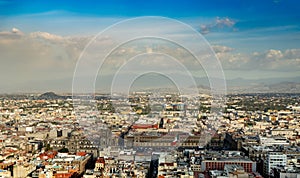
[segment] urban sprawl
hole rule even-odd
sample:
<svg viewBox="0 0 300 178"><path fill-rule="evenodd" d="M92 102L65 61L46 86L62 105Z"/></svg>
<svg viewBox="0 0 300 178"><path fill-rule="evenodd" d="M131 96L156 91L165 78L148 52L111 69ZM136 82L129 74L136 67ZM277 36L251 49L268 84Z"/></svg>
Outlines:
<svg viewBox="0 0 300 178"><path fill-rule="evenodd" d="M25 177L46 178L57 178L80 177L88 178L99 177L171 178L175 177L186 178L260 178L264 177L285 178L300 178L300 107L299 94L278 93L266 94L233 94L225 96L223 104L216 109L214 105L214 98L209 94L189 95L181 95L177 93L166 93L154 94L150 92L132 92L128 97L116 94L111 97L107 95L76 96L58 95L50 92L45 94L0 95L0 177L8 177L21 178Z"/></svg>

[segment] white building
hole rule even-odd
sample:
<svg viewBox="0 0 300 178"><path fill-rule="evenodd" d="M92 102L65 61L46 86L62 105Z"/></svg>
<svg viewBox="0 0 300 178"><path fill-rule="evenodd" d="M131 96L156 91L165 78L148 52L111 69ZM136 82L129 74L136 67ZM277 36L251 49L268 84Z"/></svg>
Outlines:
<svg viewBox="0 0 300 178"><path fill-rule="evenodd" d="M289 145L289 144L288 140L284 137L279 136L275 136L269 137L259 136L260 144L262 146L267 146L282 145Z"/></svg>
<svg viewBox="0 0 300 178"><path fill-rule="evenodd" d="M282 153L283 152L269 152L266 157L266 159L264 165L264 170L266 175L272 175L273 173L272 169L277 167L280 166L286 166L287 162L287 155Z"/></svg>

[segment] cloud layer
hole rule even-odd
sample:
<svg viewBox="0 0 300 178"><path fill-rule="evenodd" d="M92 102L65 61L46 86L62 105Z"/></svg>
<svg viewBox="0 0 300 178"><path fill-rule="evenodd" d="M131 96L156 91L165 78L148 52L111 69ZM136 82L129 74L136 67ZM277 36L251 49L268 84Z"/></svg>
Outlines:
<svg viewBox="0 0 300 178"><path fill-rule="evenodd" d="M4 90L11 89L19 89L15 86L19 86L27 82L37 81L56 80L72 76L77 59L88 40L88 37L64 37L44 32L34 32L29 34L25 34L21 31L15 28L10 31L6 31L0 32L0 72L1 70L0 80L3 84L0 89Z"/></svg>
<svg viewBox="0 0 300 178"><path fill-rule="evenodd" d="M4 31L0 32L0 72L1 70L0 80L2 83L0 91L8 91L20 87L27 82L31 82L63 80L67 78L71 79L74 71L77 60L86 45L92 38L88 36L61 36L45 32L33 32L27 34L14 27L11 31ZM297 74L300 70L300 49L286 49L282 50L276 49L272 49L264 51L259 51L251 53L241 53L231 47L222 45L214 45L212 48L221 62L225 73L227 70L236 71L253 71L256 77L258 71L287 72ZM116 71L124 62L125 58L135 55L142 51L150 53L157 48L163 49L166 53L171 54L176 58L190 70L200 69L195 67L195 62L187 52L176 46L169 45L166 43L156 46L148 46L138 42L129 46L122 46L114 52L104 65L103 69L108 76L111 71ZM161 68L168 67L172 69L171 64L160 62L162 56L152 56L147 60L142 60L141 65L154 65ZM227 18L218 18L214 24L208 26L209 31L214 28L233 27L235 22ZM101 39L97 42L102 45L110 43L112 39L108 37ZM244 75L241 73L240 78Z"/></svg>
<svg viewBox="0 0 300 178"><path fill-rule="evenodd" d="M300 49L293 49L279 50L271 49L266 51L260 52L255 52L248 54L225 50L225 49L229 47L222 46L224 47L219 46L217 50L215 50L217 55L220 60L222 64L224 69L237 70L262 70L277 71L294 72L298 72L300 69ZM220 50L220 48L224 50Z"/></svg>

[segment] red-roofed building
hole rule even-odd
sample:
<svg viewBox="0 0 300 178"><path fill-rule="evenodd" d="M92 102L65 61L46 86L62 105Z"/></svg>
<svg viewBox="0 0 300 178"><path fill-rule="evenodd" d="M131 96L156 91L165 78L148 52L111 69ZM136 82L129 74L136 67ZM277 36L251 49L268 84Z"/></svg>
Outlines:
<svg viewBox="0 0 300 178"><path fill-rule="evenodd" d="M76 155L79 156L86 156L87 153L85 152L77 152Z"/></svg>
<svg viewBox="0 0 300 178"><path fill-rule="evenodd" d="M104 157L99 157L96 161L94 171L101 171L99 170L104 169L105 165L105 161Z"/></svg>
<svg viewBox="0 0 300 178"><path fill-rule="evenodd" d="M53 175L56 177L54 178L69 178L75 173L57 173Z"/></svg>
<svg viewBox="0 0 300 178"><path fill-rule="evenodd" d="M44 160L51 159L52 159L56 156L58 152L56 151L50 151L42 153L39 155L40 159Z"/></svg>

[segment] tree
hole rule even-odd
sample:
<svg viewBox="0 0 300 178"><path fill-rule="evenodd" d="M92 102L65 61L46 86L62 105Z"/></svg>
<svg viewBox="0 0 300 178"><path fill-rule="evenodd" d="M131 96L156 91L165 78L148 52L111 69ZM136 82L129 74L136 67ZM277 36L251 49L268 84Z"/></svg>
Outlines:
<svg viewBox="0 0 300 178"><path fill-rule="evenodd" d="M70 151L68 149L64 147L65 148L63 148L57 151L63 153L68 153Z"/></svg>
<svg viewBox="0 0 300 178"><path fill-rule="evenodd" d="M46 151L52 150L52 147L51 149L50 144L47 144L45 150Z"/></svg>

